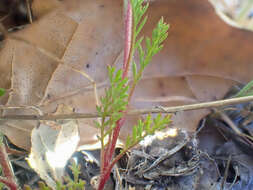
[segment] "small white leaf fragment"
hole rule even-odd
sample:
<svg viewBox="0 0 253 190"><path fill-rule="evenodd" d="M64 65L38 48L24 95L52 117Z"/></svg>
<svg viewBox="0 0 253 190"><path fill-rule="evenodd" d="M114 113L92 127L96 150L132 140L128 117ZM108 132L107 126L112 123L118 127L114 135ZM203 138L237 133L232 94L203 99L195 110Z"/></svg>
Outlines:
<svg viewBox="0 0 253 190"><path fill-rule="evenodd" d="M64 174L64 169L68 161L71 156L76 150L78 143L80 139L79 135L78 124L76 120L62 120L55 122L41 122L39 126L33 129L31 137L32 145L31 152L29 156L28 161L30 165L50 187L55 188L56 186L55 180L61 181ZM59 105L56 113L66 113L66 110L69 110L69 107L63 105Z"/></svg>

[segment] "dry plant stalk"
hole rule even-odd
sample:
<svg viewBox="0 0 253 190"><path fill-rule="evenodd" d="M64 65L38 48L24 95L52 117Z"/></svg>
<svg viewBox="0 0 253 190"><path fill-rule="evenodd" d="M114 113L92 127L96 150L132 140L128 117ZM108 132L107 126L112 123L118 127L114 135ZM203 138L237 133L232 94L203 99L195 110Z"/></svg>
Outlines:
<svg viewBox="0 0 253 190"><path fill-rule="evenodd" d="M223 107L225 106L239 104L248 102L253 101L253 97L251 94L250 96L246 96L226 99L224 100L220 100L207 102L191 104L179 106L167 107L159 107L144 109L129 109L129 111L125 114L128 115L144 114L163 113L174 113L178 112L195 110L202 109L207 109ZM83 113L61 114L56 114L52 115L48 114L40 115L10 115L0 116L0 120L66 120L77 119L94 118L98 118L101 116L96 112L92 113ZM33 106L0 106L0 109L35 109L35 107Z"/></svg>

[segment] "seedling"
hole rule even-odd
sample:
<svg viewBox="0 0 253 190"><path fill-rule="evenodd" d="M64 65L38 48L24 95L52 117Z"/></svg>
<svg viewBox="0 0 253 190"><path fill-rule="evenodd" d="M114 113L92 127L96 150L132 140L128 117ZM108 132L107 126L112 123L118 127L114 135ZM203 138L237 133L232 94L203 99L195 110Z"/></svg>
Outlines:
<svg viewBox="0 0 253 190"><path fill-rule="evenodd" d="M56 190L84 190L85 188L85 182L79 179L80 171L80 165L78 165L74 162L72 162L72 166L71 164L70 168L74 177L74 179L72 179L68 176L64 178L64 184L60 182L56 182ZM47 186L44 182L39 182L39 190L52 190L52 188ZM33 189L29 186L25 185L25 190L31 190Z"/></svg>
<svg viewBox="0 0 253 190"><path fill-rule="evenodd" d="M130 100L131 100L134 91L143 74L143 72L146 67L151 61L154 55L156 55L163 47L163 41L167 38L168 34L169 25L164 22L163 18L160 19L157 24L152 33L152 37L146 37L140 36L141 31L147 21L147 17L145 14L150 4L144 2L144 0L124 0L125 10L125 35L124 58L122 69L116 70L116 67L108 67L108 74L110 82L110 87L106 90L105 95L100 99L101 105L97 106L97 111L100 118L96 123L96 127L100 129L99 139L101 144L101 153L100 158L101 162L100 171L100 179L98 189L101 190L103 189L110 175L112 168L123 155L147 136L153 134L157 131L164 129L170 122L170 115L164 116L160 114L153 118L149 114L145 120L139 120L133 128L131 135L128 135L121 152L114 158L114 153L120 130L125 122ZM67 179L67 185L64 185L57 183L57 189L84 189L84 182L78 180L78 176L81 169L76 166L72 168L74 179L75 180ZM46 190L50 188L43 183L40 183L40 189ZM137 63L132 59L136 53L138 53L139 59ZM130 80L128 76L129 69L132 69L133 78ZM0 88L0 97L5 93L4 89ZM142 48L144 44L146 48ZM25 188L30 189L30 187Z"/></svg>
<svg viewBox="0 0 253 190"><path fill-rule="evenodd" d="M125 0L125 8L126 12L125 23L125 43L123 68L116 71L115 67L108 67L108 73L111 86L106 91L105 96L101 98L101 105L97 107L97 112L101 118L100 122L96 121L96 125L100 130L100 134L99 139L101 143L101 155L100 157L101 161L99 190L103 189L105 184L109 177L113 167L122 156L130 149L142 140L148 135L152 135L156 131L164 129L170 122L170 115L163 117L159 114L153 120L149 114L144 121L140 120L138 122L133 128L132 134L128 136L124 146L119 155L113 158L116 144L120 130L126 119L126 115L131 98L137 84L141 78L144 70L151 61L154 55L158 53L163 47L163 42L167 37L168 33L167 33L169 26L164 22L163 18L160 19L152 34L152 38L146 37L138 37L147 20L147 16L144 16L147 10L149 5L148 3L144 4L144 0ZM132 65L133 80L131 86L129 82L128 73L130 65ZM132 59L137 50L139 55L139 60L138 64ZM142 46L145 40L145 50Z"/></svg>

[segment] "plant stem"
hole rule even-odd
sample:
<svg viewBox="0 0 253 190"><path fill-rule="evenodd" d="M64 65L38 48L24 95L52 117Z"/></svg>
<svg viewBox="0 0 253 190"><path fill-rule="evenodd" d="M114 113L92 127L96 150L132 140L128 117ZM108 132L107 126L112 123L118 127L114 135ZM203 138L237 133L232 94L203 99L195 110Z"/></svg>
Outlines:
<svg viewBox="0 0 253 190"><path fill-rule="evenodd" d="M129 67L131 60L132 55L130 54L133 54L133 37L132 32L133 34L132 25L132 9L131 5L130 0L127 0L127 9L125 21L125 40L124 55L123 72L124 70L122 78L126 78L128 73Z"/></svg>
<svg viewBox="0 0 253 190"><path fill-rule="evenodd" d="M0 182L4 184L5 185L11 189L9 190L17 190L18 189L16 185L17 184L15 184L9 180L5 178L1 177L0 178Z"/></svg>
<svg viewBox="0 0 253 190"><path fill-rule="evenodd" d="M114 164L112 163L111 162L115 149L116 144L119 134L120 130L122 126L125 121L125 113L124 116L116 122L116 126L112 133L113 133L111 137L111 135L109 135L109 141L105 151L103 152L104 156L104 160L103 167L99 184L98 190L102 190L108 179L110 175L111 170ZM127 11L125 21L125 38L124 57L123 70L122 79L127 78L129 67L133 54L133 44L134 46L132 31L133 33L132 26L132 7L130 1L131 0L126 0L127 2Z"/></svg>
<svg viewBox="0 0 253 190"><path fill-rule="evenodd" d="M184 111L188 111L202 109L206 109L222 107L232 105L244 103L248 102L253 101L253 94L252 96L248 96L236 98L229 98L229 99L213 101L200 103L191 104L179 106L165 107L160 107L144 109L132 109L127 111L126 115L146 114L159 113L174 113ZM66 120L79 119L92 118L96 118L101 117L96 113L75 113L71 114L67 114L45 115L10 115L0 116L0 120ZM0 109L8 109L8 106L0 106Z"/></svg>
<svg viewBox="0 0 253 190"><path fill-rule="evenodd" d="M139 143L134 143L136 144L131 145L131 147L127 148L129 149L124 150L118 155L115 157L111 163L108 168L105 168L106 170L105 174L107 178L108 179L110 175L110 171L111 171L113 167L120 159L128 150L132 148L137 144ZM100 183L101 187L104 187L106 181L104 182L101 184ZM98 189L100 189L99 187Z"/></svg>
<svg viewBox="0 0 253 190"><path fill-rule="evenodd" d="M134 92L136 86L138 82L138 80L134 80L132 86L131 86L128 98L128 101L129 103ZM142 75L142 71L141 68L138 74L138 76L140 76ZM136 77L138 78L140 77Z"/></svg>
<svg viewBox="0 0 253 190"><path fill-rule="evenodd" d="M124 115L120 120L117 121L117 125L114 131L113 130L113 135L111 144L109 152L109 158L113 158L112 157L114 153L115 148L119 134L120 130L126 119Z"/></svg>
<svg viewBox="0 0 253 190"><path fill-rule="evenodd" d="M2 142L0 145L0 163L3 170L3 172L5 176L5 178L1 177L0 180L0 182L4 183L6 186L10 188L10 190L17 190L18 188L18 184L17 186L16 181L11 169L10 165L9 164L8 156L6 152L5 146Z"/></svg>
<svg viewBox="0 0 253 190"><path fill-rule="evenodd" d="M101 133L100 135L101 141L100 139L101 143L101 148L100 161L101 165L100 170L101 173L104 167L104 153L105 149L104 144L104 122L105 118L103 118L101 122L101 131L100 129Z"/></svg>

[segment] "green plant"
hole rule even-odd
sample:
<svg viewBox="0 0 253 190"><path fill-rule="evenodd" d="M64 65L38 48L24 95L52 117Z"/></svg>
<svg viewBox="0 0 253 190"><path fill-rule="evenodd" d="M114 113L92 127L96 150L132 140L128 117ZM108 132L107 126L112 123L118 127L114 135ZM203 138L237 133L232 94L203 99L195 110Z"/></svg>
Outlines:
<svg viewBox="0 0 253 190"><path fill-rule="evenodd" d="M249 96L253 95L253 80L251 81L244 86L234 97L238 97Z"/></svg>
<svg viewBox="0 0 253 190"><path fill-rule="evenodd" d="M8 156L5 149L5 144L3 143L3 139L4 135L0 131L0 190L5 188L7 187L11 190L15 190L19 189L18 184L17 186L16 180L12 171L9 165ZM73 175L73 179L68 176L64 176L64 183L60 182L56 182L56 190L84 190L85 188L85 183L84 181L79 179L80 169L80 165L78 165L74 162L73 161L70 167L71 170ZM39 182L39 190L53 190L43 182ZM28 190L32 190L31 186L26 185L25 184L24 189Z"/></svg>
<svg viewBox="0 0 253 190"><path fill-rule="evenodd" d="M68 176L64 178L64 180L65 184L64 184L60 182L56 182L56 190L84 190L85 188L85 183L84 181L79 179L80 170L80 166L78 165L74 162L72 162L72 166L70 168L72 172L73 176L74 179L73 179ZM53 189L49 187L43 182L39 182L39 190L51 190ZM27 190L31 190L33 189L29 186L25 186L25 189Z"/></svg>
<svg viewBox="0 0 253 190"><path fill-rule="evenodd" d="M0 89L0 96L3 96L5 93L5 89L1 88Z"/></svg>
<svg viewBox="0 0 253 190"><path fill-rule="evenodd" d="M102 190L110 175L111 170L118 160L131 148L141 141L145 136L154 134L154 132L165 128L170 122L170 115L163 117L159 114L153 120L149 114L144 121L140 120L138 122L133 128L132 134L128 136L124 146L119 155L113 158L114 151L120 130L124 123L126 118L126 114L128 110L128 105L137 84L141 78L145 68L150 62L155 54L156 54L163 48L163 44L162 44L167 37L168 33L167 33L169 26L164 22L163 18L160 19L155 29L153 30L151 38L147 37L139 37L140 32L147 21L147 16L144 17L149 5L147 2L145 5L144 0L125 0L125 8L126 12L125 23L125 36L124 59L123 68L117 71L114 67L108 67L108 73L111 85L109 89L106 90L105 96L101 98L101 105L97 107L97 112L101 118L100 122L96 122L96 126L100 129L101 155L100 181L98 189ZM132 63L133 80L131 86L129 82L128 75L129 68ZM139 62L138 66L133 60L136 50L139 55ZM145 49L141 46L145 40Z"/></svg>
<svg viewBox="0 0 253 190"><path fill-rule="evenodd" d="M78 165L74 162L72 162L72 166L70 168L72 172L73 176L73 179L69 177L70 176L65 177L65 182L68 184L64 185L58 182L57 185L57 190L84 190L85 181L84 183L84 181L79 179L79 176L81 172L80 169L80 165Z"/></svg>
<svg viewBox="0 0 253 190"><path fill-rule="evenodd" d="M128 105L135 89L143 74L143 72L146 67L151 61L154 55L158 53L163 47L163 41L167 38L168 34L169 25L164 22L163 18L160 19L152 33L152 37L139 37L141 31L147 21L147 17L145 14L148 8L149 4L144 2L144 0L124 0L125 4L125 35L124 58L122 69L116 70L115 67L108 67L108 72L110 83L110 87L105 91L105 96L101 98L101 105L96 107L98 114L101 119L95 123L100 130L100 134L99 139L101 143L101 157L100 180L98 189L102 190L111 173L112 168L123 155L130 149L137 144L147 136L155 133L156 131L164 129L170 122L170 115L163 116L160 114L153 118L149 114L144 121L140 119L137 124L133 127L132 134L128 136L124 146L119 155L113 157L117 140L121 128L124 124L128 110ZM67 178L64 180L68 183L65 185L57 183L57 189L74 189L76 190L84 188L84 181L78 181L78 177L80 170L76 165L72 169L74 177L74 180ZM43 183L40 183L40 190L47 190L51 189ZM131 84L128 76L129 69L132 69L133 77ZM137 63L133 60L133 57L137 52L139 56L139 59ZM0 96L5 93L5 89L0 89ZM30 187L26 187L26 189L31 189ZM142 48L144 44L146 48Z"/></svg>

